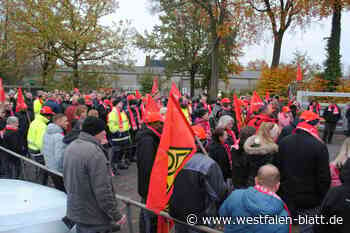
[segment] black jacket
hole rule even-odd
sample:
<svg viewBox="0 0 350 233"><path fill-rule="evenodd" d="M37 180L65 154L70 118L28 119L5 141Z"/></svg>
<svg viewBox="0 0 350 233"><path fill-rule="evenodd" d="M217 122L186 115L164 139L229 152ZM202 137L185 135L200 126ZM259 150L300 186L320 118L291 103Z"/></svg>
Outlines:
<svg viewBox="0 0 350 233"><path fill-rule="evenodd" d="M231 168L229 160L228 155L224 146L224 145L221 144L214 141L209 145L209 156L214 160L215 160L221 169L222 172L225 180L229 178L231 178Z"/></svg>
<svg viewBox="0 0 350 233"><path fill-rule="evenodd" d="M22 137L19 130L13 130L5 129L3 137L3 147L7 148L8 149L21 155L23 155L23 142L21 139ZM13 158L16 158L12 156L10 156Z"/></svg>
<svg viewBox="0 0 350 233"><path fill-rule="evenodd" d="M247 182L249 173L248 160L246 154L245 154L243 149L243 145L240 145L239 150L234 150L236 149L231 150L232 162L232 183L234 187L234 189L238 189L247 188Z"/></svg>
<svg viewBox="0 0 350 233"><path fill-rule="evenodd" d="M273 143L265 144L267 143L262 143L258 136L254 135L254 136L249 137L244 144L244 151L246 158L247 156L248 167L247 171L248 173L248 177L246 185L249 186L254 186L255 184L255 178L257 174L259 168L264 165L273 163L274 159L278 156L278 148L277 144Z"/></svg>
<svg viewBox="0 0 350 233"><path fill-rule="evenodd" d="M136 136L136 153L138 173L138 192L141 197L145 199L147 198L149 183L152 169L155 158L157 151L159 145L160 139L154 132L147 128L138 132Z"/></svg>
<svg viewBox="0 0 350 233"><path fill-rule="evenodd" d="M330 233L328 232L336 233L346 233L350 232L350 159L345 164L341 172L340 177L343 183L341 186L330 189L327 194L323 201L320 214L325 217L325 220L330 221L331 216L335 216L342 219L342 224L330 225L331 224L315 225L314 228L314 233Z"/></svg>
<svg viewBox="0 0 350 233"><path fill-rule="evenodd" d="M201 216L217 216L218 209L225 198L227 189L223 177L221 170L216 162L209 157L201 153L196 153L185 165L181 171L178 174L175 180L174 185L173 193L170 200L169 210L169 214L173 217L186 222L186 217L190 214L195 214L199 220L198 224L201 224Z"/></svg>
<svg viewBox="0 0 350 233"><path fill-rule="evenodd" d="M293 214L296 209L308 209L318 207L321 203L327 192L330 186L329 153L326 145L305 131L298 129L295 134L285 137L279 144L279 152L280 156L276 157L276 165L279 169L281 174L281 184L279 193Z"/></svg>
<svg viewBox="0 0 350 233"><path fill-rule="evenodd" d="M325 119L326 123L334 123L334 124L338 122L341 118L341 110L337 104L336 106L338 107L339 113L340 114L333 114L333 112L328 110L329 107L326 108L323 114L323 118ZM334 107L332 107L332 111L333 110Z"/></svg>

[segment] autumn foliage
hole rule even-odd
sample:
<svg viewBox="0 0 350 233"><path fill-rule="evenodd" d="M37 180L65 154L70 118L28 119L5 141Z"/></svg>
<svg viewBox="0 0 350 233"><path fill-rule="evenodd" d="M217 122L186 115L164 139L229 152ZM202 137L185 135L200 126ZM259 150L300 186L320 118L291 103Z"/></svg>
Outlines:
<svg viewBox="0 0 350 233"><path fill-rule="evenodd" d="M268 91L271 95L288 96L288 85L295 80L296 76L296 67L295 67L291 65L281 65L277 68L272 68L264 67L262 70L261 76L257 87L258 92L260 95L264 95Z"/></svg>

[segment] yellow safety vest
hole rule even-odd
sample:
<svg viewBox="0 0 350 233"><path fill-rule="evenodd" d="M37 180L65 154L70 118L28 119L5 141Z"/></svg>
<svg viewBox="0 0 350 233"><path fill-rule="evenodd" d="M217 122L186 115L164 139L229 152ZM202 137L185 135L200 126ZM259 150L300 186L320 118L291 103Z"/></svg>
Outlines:
<svg viewBox="0 0 350 233"><path fill-rule="evenodd" d="M42 105L39 98L38 98L33 102L33 106L34 114L36 115L40 114L40 111L42 107Z"/></svg>
<svg viewBox="0 0 350 233"><path fill-rule="evenodd" d="M123 111L120 113L121 115L123 127L122 131L119 126L119 119L118 110L115 108L113 108L111 112L108 115L108 122L107 124L111 133L116 133L117 131L122 132L124 132L129 131L130 127L129 121L127 116L125 112Z"/></svg>
<svg viewBox="0 0 350 233"><path fill-rule="evenodd" d="M43 116L39 114L37 114L33 122L31 122L28 132L27 138L28 144L28 148L35 151L41 151L43 144L43 137L45 133L47 128L47 124L49 121L48 119Z"/></svg>

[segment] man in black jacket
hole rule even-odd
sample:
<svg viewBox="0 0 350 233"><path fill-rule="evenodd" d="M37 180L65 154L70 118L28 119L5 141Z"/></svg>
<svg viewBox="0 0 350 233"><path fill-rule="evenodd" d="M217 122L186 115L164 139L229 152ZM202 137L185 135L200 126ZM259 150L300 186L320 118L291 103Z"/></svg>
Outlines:
<svg viewBox="0 0 350 233"><path fill-rule="evenodd" d="M335 217L336 218L341 221L336 224L329 224L315 225L314 229L315 233L346 233L350 232L350 159L345 164L341 171L340 178L343 184L339 187L335 187L329 190L322 204L321 209L321 214L325 219L325 221L330 222L331 218L333 222Z"/></svg>
<svg viewBox="0 0 350 233"><path fill-rule="evenodd" d="M323 114L323 118L325 119L325 128L323 138L324 142L331 144L332 142L333 135L336 128L337 123L341 118L341 111L337 104L330 104L325 110Z"/></svg>
<svg viewBox="0 0 350 233"><path fill-rule="evenodd" d="M146 203L151 173L153 165L157 151L160 141L160 137L162 130L163 124L161 121L161 117L159 113L151 113L146 115L146 127L142 130L137 133L136 138L136 154L138 174L138 192L141 197L142 203ZM157 216L152 214L153 213L141 209L140 216L140 233L157 233Z"/></svg>
<svg viewBox="0 0 350 233"><path fill-rule="evenodd" d="M329 153L326 145L323 143L318 134L317 126L320 120L319 116L315 113L310 111L306 111L301 114L300 120L293 135L285 137L279 144L279 152L280 156L276 157L276 164L281 173L281 182L280 195L289 208L293 216L302 215L308 215L313 216L317 214L322 201L326 194L330 186ZM308 232L312 227L312 225L300 225L301 233Z"/></svg>
<svg viewBox="0 0 350 233"><path fill-rule="evenodd" d="M18 129L19 125L18 117L12 116L7 119L7 124L4 130L3 137L3 146L8 149L14 152L22 155L23 153L23 141L21 140L21 136ZM1 156L3 156L3 168L5 175L6 178L12 179L16 179L20 177L21 169L21 163L20 159L9 154L5 152L1 152Z"/></svg>

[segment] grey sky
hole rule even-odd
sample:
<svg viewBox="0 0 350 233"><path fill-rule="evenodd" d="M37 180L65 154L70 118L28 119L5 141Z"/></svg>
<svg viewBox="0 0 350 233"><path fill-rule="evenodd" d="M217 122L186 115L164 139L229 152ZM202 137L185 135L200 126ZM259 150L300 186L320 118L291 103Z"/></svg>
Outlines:
<svg viewBox="0 0 350 233"><path fill-rule="evenodd" d="M330 36L331 24L331 18L313 23L304 31L297 30L293 32L288 30L284 38L283 43L281 59L282 62L289 62L292 57L292 54L297 50L304 52L307 52L308 56L315 62L322 64L325 59L325 48L326 42L322 38ZM117 11L116 15L110 18L116 20L123 19L127 19L131 20L132 24L139 32L143 32L145 30L152 30L153 25L159 23L157 16L152 16L148 10L148 0L120 0L119 3L120 8ZM270 42L263 41L258 45L251 46L244 49L245 54L241 59L242 65L252 60L259 59L264 59L270 62L272 57L272 43ZM345 71L348 75L350 66L350 56L348 55L350 52L350 26L345 22L350 22L350 13L343 13L342 20L342 37L341 48L342 62L345 68ZM143 65L146 55L141 51L135 51L135 60L137 60L137 65Z"/></svg>

